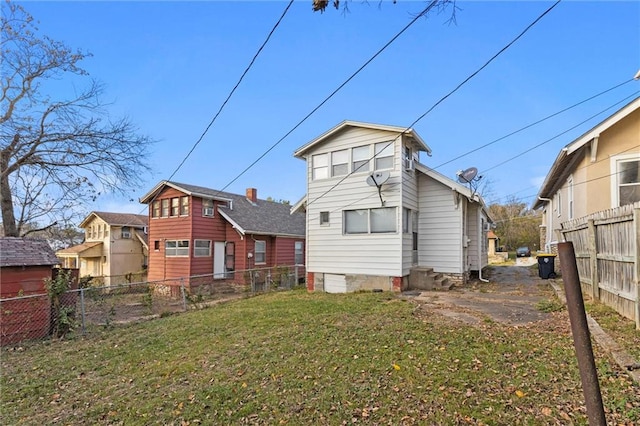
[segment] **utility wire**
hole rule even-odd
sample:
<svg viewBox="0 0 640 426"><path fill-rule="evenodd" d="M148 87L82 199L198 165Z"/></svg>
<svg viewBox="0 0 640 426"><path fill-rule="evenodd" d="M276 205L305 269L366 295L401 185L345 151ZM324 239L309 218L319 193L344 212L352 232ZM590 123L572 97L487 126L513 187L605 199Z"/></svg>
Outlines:
<svg viewBox="0 0 640 426"><path fill-rule="evenodd" d="M280 17L273 27L260 47L257 51L237 82L224 101L199 138L174 171L167 180L171 180L175 174L179 171L196 148L201 142L224 108L249 71L279 25L282 21L295 0L290 0Z"/></svg>
<svg viewBox="0 0 640 426"><path fill-rule="evenodd" d="M554 4L547 9L522 31L518 35L495 54L480 67L461 82L452 90L442 97L434 104L414 121L402 132L394 139L387 144L385 148L394 143L399 138L408 131L441 103L457 91L465 84L474 77L517 41L546 15L563 0L557 0ZM355 170L345 176L335 184L315 199L307 202L307 206L312 204L329 193L344 181L348 177L356 171ZM378 155L374 155L370 160L376 157Z"/></svg>
<svg viewBox="0 0 640 426"><path fill-rule="evenodd" d="M544 145L549 142L554 140L563 135L573 130L596 117L601 114L614 107L622 103L635 96L637 96L640 91L638 91L597 113L579 123L560 133L522 152L499 163L482 171L483 174L485 174L491 170L503 165L532 151Z"/></svg>
<svg viewBox="0 0 640 426"><path fill-rule="evenodd" d="M315 107L292 128L288 132L272 145L262 154L228 183L219 191L222 192L242 176L269 153L301 125L327 102L376 58L419 19L427 14L432 8L440 3L440 0L432 0L426 8L419 13L401 30L383 46L369 59L341 84L329 95L320 103Z"/></svg>
<svg viewBox="0 0 640 426"><path fill-rule="evenodd" d="M572 105L538 120L510 133L492 141L466 152L452 159L438 165L433 169L437 169L487 147L514 135L523 131L574 108L620 87L635 80L632 78L603 91Z"/></svg>

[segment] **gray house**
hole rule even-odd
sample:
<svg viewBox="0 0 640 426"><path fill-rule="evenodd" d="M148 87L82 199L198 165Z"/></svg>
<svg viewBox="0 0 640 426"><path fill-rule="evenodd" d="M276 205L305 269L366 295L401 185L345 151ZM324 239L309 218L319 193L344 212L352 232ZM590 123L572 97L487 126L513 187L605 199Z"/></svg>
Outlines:
<svg viewBox="0 0 640 426"><path fill-rule="evenodd" d="M307 195L292 207L293 211L306 210L307 282L308 289L332 292L345 292L363 289L402 290L410 288L428 288L432 285L447 285L447 281L465 282L473 270L480 274L488 262L486 232L490 219L483 199L468 188L419 163L420 153L430 154L431 150L414 130L401 127L345 121L296 150L294 156L307 162Z"/></svg>

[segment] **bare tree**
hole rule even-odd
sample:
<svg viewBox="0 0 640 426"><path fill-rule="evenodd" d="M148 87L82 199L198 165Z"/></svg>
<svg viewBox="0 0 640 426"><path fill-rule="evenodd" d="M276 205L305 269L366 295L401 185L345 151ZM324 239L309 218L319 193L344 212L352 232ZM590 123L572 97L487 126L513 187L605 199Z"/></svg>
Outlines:
<svg viewBox="0 0 640 426"><path fill-rule="evenodd" d="M5 236L22 236L57 225L61 226L72 218L83 216L82 204L94 200L103 193L125 193L140 183L143 176L149 169L146 163L147 151L152 142L148 137L139 135L134 125L126 118L112 119L100 97L104 88L91 78L85 89L79 92L71 89L61 94L48 84L67 77L73 81L88 79L88 74L78 63L91 55L78 50L74 51L65 45L38 33L33 17L20 6L7 1L2 6L0 43L2 54L2 82L0 122L0 189L3 227Z"/></svg>
<svg viewBox="0 0 640 426"><path fill-rule="evenodd" d="M520 246L527 246L532 249L538 248L541 219L541 214L530 209L526 203L512 196L503 204L490 204L489 211L495 222L495 233L500 238L501 244L504 244L508 250L514 250Z"/></svg>

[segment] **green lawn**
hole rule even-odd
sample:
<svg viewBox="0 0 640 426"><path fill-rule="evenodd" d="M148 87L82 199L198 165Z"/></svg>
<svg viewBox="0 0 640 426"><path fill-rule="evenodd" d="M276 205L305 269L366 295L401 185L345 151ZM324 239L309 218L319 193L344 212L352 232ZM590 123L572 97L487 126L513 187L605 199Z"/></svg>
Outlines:
<svg viewBox="0 0 640 426"><path fill-rule="evenodd" d="M88 338L26 345L21 348L2 351L1 403L3 424L205 425L214 424L434 424L509 425L588 424L566 311L553 313L553 320L527 327L508 327L489 322L476 326L464 325L386 293L361 293L345 295L309 294L304 290L269 294L93 334ZM596 347L599 374L609 424L638 424L640 420L640 389Z"/></svg>

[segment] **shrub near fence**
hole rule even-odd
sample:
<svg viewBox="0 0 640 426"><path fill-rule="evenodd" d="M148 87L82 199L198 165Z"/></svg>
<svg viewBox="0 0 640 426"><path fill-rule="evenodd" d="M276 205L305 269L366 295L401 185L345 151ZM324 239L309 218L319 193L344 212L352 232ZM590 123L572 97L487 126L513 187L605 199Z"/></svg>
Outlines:
<svg viewBox="0 0 640 426"><path fill-rule="evenodd" d="M0 311L2 312L1 345L10 345L26 340L40 339L51 336L56 330L69 329L81 334L85 334L96 328L108 328L116 325L151 319L189 310L201 308L219 300L240 297L260 292L293 288L298 282L298 267L277 267L240 271L222 278L211 275L203 275L153 282L142 282L108 286L93 286L70 290L61 295L59 304L63 308L65 327L60 327L60 316L52 314L52 300L48 294L34 295L0 300ZM233 278L239 276L248 277L250 284L237 284Z"/></svg>
<svg viewBox="0 0 640 426"><path fill-rule="evenodd" d="M638 282L640 275L640 201L632 204L594 214L562 223L561 232L566 240L573 242L580 280L584 292L596 300L614 309L622 315L636 321L636 329L640 329L640 286Z"/></svg>

